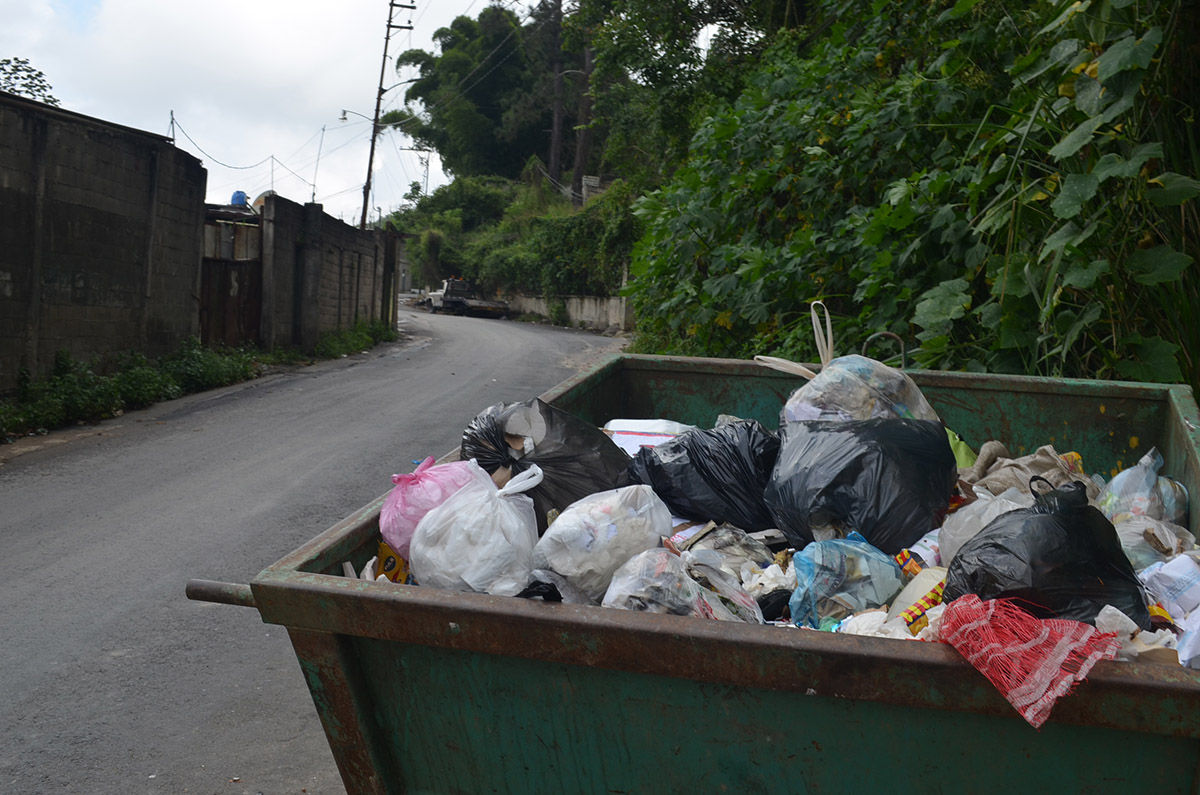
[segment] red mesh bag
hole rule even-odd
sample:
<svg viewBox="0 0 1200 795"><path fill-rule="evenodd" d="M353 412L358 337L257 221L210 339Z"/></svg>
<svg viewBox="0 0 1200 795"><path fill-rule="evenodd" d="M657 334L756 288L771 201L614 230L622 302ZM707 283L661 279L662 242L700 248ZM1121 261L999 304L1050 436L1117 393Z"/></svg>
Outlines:
<svg viewBox="0 0 1200 795"><path fill-rule="evenodd" d="M1096 662L1102 659L1114 659L1121 644L1114 634L1102 633L1089 624L1063 619L1039 619L1004 598L984 601L972 593L952 601L944 610L939 634L988 679L1025 719L1037 729L1046 721L1055 702L1085 678Z"/></svg>

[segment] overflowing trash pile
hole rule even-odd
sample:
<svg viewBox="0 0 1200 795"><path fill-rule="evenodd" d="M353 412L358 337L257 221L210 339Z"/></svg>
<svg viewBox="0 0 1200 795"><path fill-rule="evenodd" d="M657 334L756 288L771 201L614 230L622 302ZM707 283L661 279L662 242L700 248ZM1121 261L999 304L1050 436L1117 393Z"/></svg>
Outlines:
<svg viewBox="0 0 1200 795"><path fill-rule="evenodd" d="M1200 669L1200 553L1187 525L1188 495L1184 485L1161 474L1164 459L1155 449L1107 482L1087 472L1080 456L1045 446L1016 458L996 439L973 452L940 418L906 373L861 355L833 358L781 406L778 432L752 420L722 416L713 428L695 428L671 420L616 419L599 429L538 399L488 407L463 431L459 462L423 461L412 474L396 474L380 515L380 554L355 576L429 587L808 630L950 644L983 673L1033 726L1041 726L1053 705L1101 659L1143 659Z"/></svg>

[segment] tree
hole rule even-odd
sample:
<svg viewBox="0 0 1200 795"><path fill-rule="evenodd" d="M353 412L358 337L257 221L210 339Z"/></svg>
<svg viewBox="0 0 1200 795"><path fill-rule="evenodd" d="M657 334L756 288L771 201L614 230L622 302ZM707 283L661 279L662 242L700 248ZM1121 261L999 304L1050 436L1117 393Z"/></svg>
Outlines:
<svg viewBox="0 0 1200 795"><path fill-rule="evenodd" d="M456 177L494 175L517 179L532 154L551 162L549 142L554 125L554 76L573 64L569 54L563 55L557 41L558 5L548 0L539 5L525 21L501 6L488 6L474 20L462 15L433 35L441 54L412 49L397 57L396 67L415 66L421 74L406 93L406 109L385 114L382 123L399 129L440 153L445 169ZM561 159L564 143L557 141L557 153ZM560 125L572 123L564 112Z"/></svg>
<svg viewBox="0 0 1200 795"><path fill-rule="evenodd" d="M0 59L0 91L2 91L36 100L52 106L59 106L60 101L51 94L52 87L42 72L32 67L28 59L17 57Z"/></svg>

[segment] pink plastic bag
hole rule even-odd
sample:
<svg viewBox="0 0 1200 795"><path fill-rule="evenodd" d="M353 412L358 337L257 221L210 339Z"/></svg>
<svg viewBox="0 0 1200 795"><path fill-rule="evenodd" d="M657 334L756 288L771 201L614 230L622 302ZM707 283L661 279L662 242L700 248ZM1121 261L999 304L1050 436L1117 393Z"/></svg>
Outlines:
<svg viewBox="0 0 1200 795"><path fill-rule="evenodd" d="M383 540L406 561L409 557L411 540L418 522L431 510L444 502L473 477L468 461L456 461L435 466L433 457L428 457L410 474L397 474L392 476L394 487L385 499L381 511L379 523Z"/></svg>

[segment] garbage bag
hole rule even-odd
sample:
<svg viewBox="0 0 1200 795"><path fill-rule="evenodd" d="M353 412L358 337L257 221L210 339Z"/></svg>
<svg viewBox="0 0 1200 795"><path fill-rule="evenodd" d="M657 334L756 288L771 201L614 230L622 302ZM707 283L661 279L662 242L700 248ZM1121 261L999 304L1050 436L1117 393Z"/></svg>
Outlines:
<svg viewBox="0 0 1200 795"><path fill-rule="evenodd" d="M782 409L780 427L788 422L807 421L834 421L841 422L882 418L903 418L936 421L941 420L911 378L902 371L862 355L848 355L833 359L810 381L791 394Z"/></svg>
<svg viewBox="0 0 1200 795"><path fill-rule="evenodd" d="M626 485L630 457L601 430L575 416L547 404L539 399L524 402L495 405L480 413L463 432L460 455L464 459L474 458L491 475L504 468L515 475L535 464L543 470L543 481L528 494L534 500L539 533L544 532L555 514L577 500L594 493Z"/></svg>
<svg viewBox="0 0 1200 795"><path fill-rule="evenodd" d="M411 474L396 474L392 476L393 488L385 498L381 509L379 523L382 538L399 556L407 560L412 536L420 520L428 512L442 503L471 479L470 461L461 460L435 466L434 457L427 457Z"/></svg>
<svg viewBox="0 0 1200 795"><path fill-rule="evenodd" d="M672 533L672 520L668 508L649 486L638 484L591 495L568 506L549 527L533 549L533 567L555 572L596 602L602 599L615 570L637 553L659 546L661 539Z"/></svg>
<svg viewBox="0 0 1200 795"><path fill-rule="evenodd" d="M616 570L601 604L606 607L636 611L691 616L724 621L740 621L737 615L726 607L719 597L698 583L689 573L687 565L680 556L665 548L657 548L644 551L632 557Z"/></svg>
<svg viewBox="0 0 1200 795"><path fill-rule="evenodd" d="M942 565L947 567L964 543L974 536L995 518L1009 511L1029 507L1030 498L1015 488L1011 488L995 497L985 488L975 487L976 499L947 516L940 530L938 538L939 553Z"/></svg>
<svg viewBox="0 0 1200 795"><path fill-rule="evenodd" d="M701 549L693 551L683 551L680 556L687 568L688 574L710 593L705 596L710 603L715 599L739 620L748 623L764 623L763 614L757 602L742 586L738 577L729 573L723 566L723 558L721 554L712 550Z"/></svg>
<svg viewBox="0 0 1200 795"><path fill-rule="evenodd" d="M778 436L754 420L736 420L707 430L695 429L652 447L641 448L628 467L630 482L650 485L676 516L701 521L726 522L748 531L758 531L775 527L774 521L763 499L763 493L777 459L779 448Z"/></svg>
<svg viewBox="0 0 1200 795"><path fill-rule="evenodd" d="M1195 547L1195 537L1183 527L1147 516L1127 515L1122 519L1118 520L1114 524L1121 546L1137 573L1157 562L1164 561Z"/></svg>
<svg viewBox="0 0 1200 795"><path fill-rule="evenodd" d="M984 599L1009 598L1018 600L1025 609L1040 617L1069 619L1092 624L1100 610L1108 603L1130 617L1143 629L1150 629L1150 618L1143 588L1121 546L1112 524L1088 500L1083 483L1069 483L1058 489L1036 495L1033 507L1011 511L1000 516L962 546L949 566L943 597L949 603L966 594L975 594Z"/></svg>
<svg viewBox="0 0 1200 795"><path fill-rule="evenodd" d="M1121 471L1100 491L1097 501L1106 518L1116 523L1129 516L1146 516L1179 525L1186 523L1188 497L1186 487L1176 481L1158 474L1164 463L1163 457L1156 448L1151 448L1134 466Z"/></svg>
<svg viewBox="0 0 1200 795"><path fill-rule="evenodd" d="M988 440L981 446L977 460L971 468L960 473L961 480L976 490L984 489L994 495L999 495L1011 488L1016 488L1024 494L1031 494L1029 485L1033 477L1042 477L1056 489L1070 482L1083 482L1090 500L1098 496L1100 488L1084 470L1081 456L1073 452L1059 454L1052 445L1044 445L1031 454L1014 459L1004 444L996 440Z"/></svg>
<svg viewBox="0 0 1200 795"><path fill-rule="evenodd" d="M798 584L789 602L792 620L796 625L814 628L829 628L844 619L861 611L886 605L901 592L904 582L900 568L893 557L869 544L860 534L852 532L848 537L811 543L792 558Z"/></svg>
<svg viewBox="0 0 1200 795"><path fill-rule="evenodd" d="M1185 555L1180 555L1169 561L1155 563L1140 572L1138 577L1152 596L1169 614L1171 618L1177 625L1183 623L1188 615L1200 608L1200 563Z"/></svg>
<svg viewBox="0 0 1200 795"><path fill-rule="evenodd" d="M781 451L764 496L778 527L795 546L856 531L876 547L892 555L913 544L942 523L957 479L955 460L941 422L906 419L873 419L853 422L797 422L786 425L781 436Z"/></svg>
<svg viewBox="0 0 1200 795"><path fill-rule="evenodd" d="M425 515L418 524L410 545L412 574L419 585L444 589L514 596L529 583L532 568L532 550L538 538L532 499L523 492L536 486L542 479L542 471L535 465L515 477L502 489L497 489L489 476L474 463L472 479L442 504Z"/></svg>
<svg viewBox="0 0 1200 795"><path fill-rule="evenodd" d="M773 562L775 555L767 545L740 528L729 524L718 525L711 523L678 547L688 551L710 550L719 553L722 559L722 568L741 582L741 572L745 564L751 564L763 570Z"/></svg>

